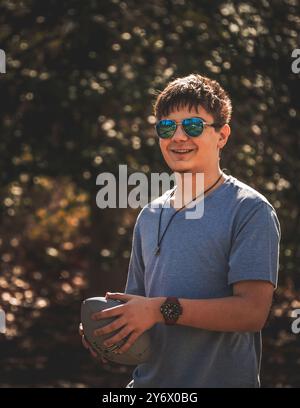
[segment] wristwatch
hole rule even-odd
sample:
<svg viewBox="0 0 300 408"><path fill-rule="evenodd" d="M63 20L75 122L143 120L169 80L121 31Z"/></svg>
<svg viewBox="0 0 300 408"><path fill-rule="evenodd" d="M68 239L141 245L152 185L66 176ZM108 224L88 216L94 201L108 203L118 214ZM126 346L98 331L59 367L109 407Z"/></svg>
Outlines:
<svg viewBox="0 0 300 408"><path fill-rule="evenodd" d="M167 297L167 298L162 305L161 304L160 310L164 318L166 326L167 325L174 325L183 311L182 307L177 297Z"/></svg>

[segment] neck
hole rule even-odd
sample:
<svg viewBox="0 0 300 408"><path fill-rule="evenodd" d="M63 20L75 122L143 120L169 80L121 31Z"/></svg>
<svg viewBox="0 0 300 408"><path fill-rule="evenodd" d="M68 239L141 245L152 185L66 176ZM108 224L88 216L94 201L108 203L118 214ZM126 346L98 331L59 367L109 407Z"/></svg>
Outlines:
<svg viewBox="0 0 300 408"><path fill-rule="evenodd" d="M179 208L186 205L196 197L203 196L204 191L209 190L205 195L205 197L220 186L224 182L225 178L222 172L219 167L213 171L200 171L196 173L181 173L175 172L176 188L175 193L171 199L171 205L176 208ZM214 186L215 182L219 179L218 183ZM214 185L210 190L209 188ZM223 176L220 178L221 174Z"/></svg>

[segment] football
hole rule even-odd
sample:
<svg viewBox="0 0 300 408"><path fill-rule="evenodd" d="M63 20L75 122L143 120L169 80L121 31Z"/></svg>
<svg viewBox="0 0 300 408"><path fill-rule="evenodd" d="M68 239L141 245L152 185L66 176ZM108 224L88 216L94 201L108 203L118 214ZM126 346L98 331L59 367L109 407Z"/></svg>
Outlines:
<svg viewBox="0 0 300 408"><path fill-rule="evenodd" d="M117 306L124 303L123 301L112 299L107 299L104 297L93 297L83 301L81 307L81 319L84 335L87 340L98 355L103 357L109 361L120 364L129 365L137 365L147 361L150 356L150 336L148 331L144 332L126 352L119 354L113 353L125 343L128 338L128 336L117 343L108 347L103 345L103 342L117 333L120 329L101 336L94 336L94 332L95 330L108 324L118 317L114 317L95 321L90 318L93 313Z"/></svg>

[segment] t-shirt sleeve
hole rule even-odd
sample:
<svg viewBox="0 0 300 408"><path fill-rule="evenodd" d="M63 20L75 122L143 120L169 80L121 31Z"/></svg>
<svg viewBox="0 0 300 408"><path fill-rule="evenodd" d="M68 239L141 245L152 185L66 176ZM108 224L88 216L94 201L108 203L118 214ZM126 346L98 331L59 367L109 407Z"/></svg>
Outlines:
<svg viewBox="0 0 300 408"><path fill-rule="evenodd" d="M127 280L125 289L125 293L130 294L145 296L144 277L144 264L142 256L141 237L139 223L139 218L138 218L135 225L133 233L132 248L131 253L128 270Z"/></svg>
<svg viewBox="0 0 300 408"><path fill-rule="evenodd" d="M240 217L235 229L229 259L228 285L239 281L248 280L263 280L270 281L276 289L278 280L279 260L279 247L281 236L280 224L275 211L273 207L265 202L260 202L249 211L249 209Z"/></svg>

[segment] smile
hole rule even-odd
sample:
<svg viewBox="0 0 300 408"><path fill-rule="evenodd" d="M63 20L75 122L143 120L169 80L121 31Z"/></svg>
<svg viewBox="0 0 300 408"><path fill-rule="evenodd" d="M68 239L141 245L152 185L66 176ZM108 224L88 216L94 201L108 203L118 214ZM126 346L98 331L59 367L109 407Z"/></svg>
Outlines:
<svg viewBox="0 0 300 408"><path fill-rule="evenodd" d="M193 151L195 150L193 149L169 149L174 153L183 154L192 152Z"/></svg>

